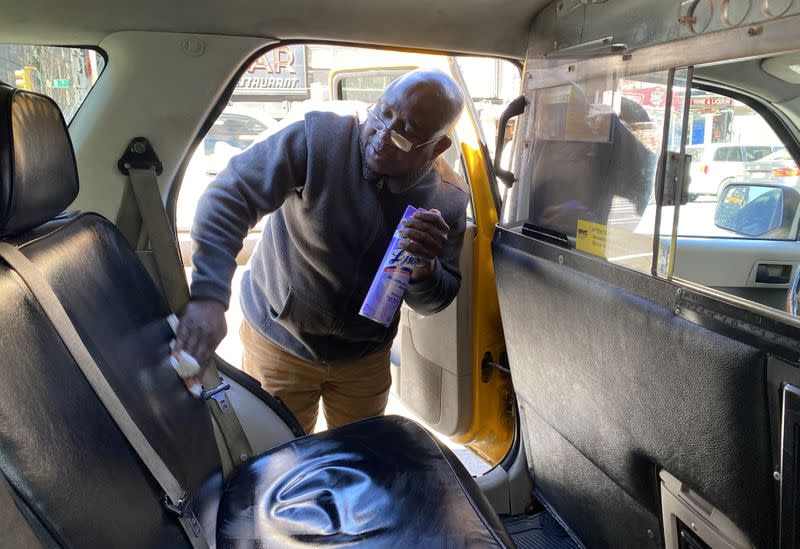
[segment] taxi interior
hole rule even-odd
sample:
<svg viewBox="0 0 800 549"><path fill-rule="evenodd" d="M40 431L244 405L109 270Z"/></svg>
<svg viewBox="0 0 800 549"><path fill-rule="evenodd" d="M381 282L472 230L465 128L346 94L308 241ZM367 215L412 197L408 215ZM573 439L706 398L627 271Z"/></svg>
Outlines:
<svg viewBox="0 0 800 549"><path fill-rule="evenodd" d="M715 212L767 215L766 230L697 237L679 230L696 205L688 204L692 95L711 92L735 99L760 115L794 159L800 159L800 11L797 0L581 0L476 2L273 2L117 3L32 1L3 3L0 43L96 47L104 54L107 67L68 126L55 101L0 83L0 341L0 545L12 547L381 547L800 548L797 500L800 459L800 323L797 319L799 202L796 189L784 186L740 181L719 197ZM190 395L169 363L169 313L179 301L158 258L157 209L167 217L189 158L222 110L237 78L254 57L277 45L301 40L508 59L521 67L520 97L500 119L498 158L509 117L517 116L511 171L492 165L484 144L461 146L476 218L467 271L473 278L458 297L472 324L460 336L487 346L487 333L500 334L507 362L471 346L471 441L476 448L502 448L491 472L472 478L442 441L414 421L390 415L307 436L282 403L233 366L216 360L221 382L205 386L204 400ZM119 157L139 135L157 151L159 170L139 170ZM230 408L236 409L249 452L237 453L227 434ZM154 174L156 202L137 198L135 170ZM657 88L659 97L645 113L635 98ZM622 202L634 225L616 218ZM169 224L166 241L179 258ZM500 421L508 403L513 421ZM764 196L776 199L764 214ZM463 425L444 434L464 435Z"/></svg>

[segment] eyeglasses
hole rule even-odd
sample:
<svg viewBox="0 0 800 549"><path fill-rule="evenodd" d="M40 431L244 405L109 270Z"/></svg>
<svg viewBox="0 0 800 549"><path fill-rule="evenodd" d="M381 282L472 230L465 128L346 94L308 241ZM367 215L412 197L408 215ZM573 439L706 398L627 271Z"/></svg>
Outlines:
<svg viewBox="0 0 800 549"><path fill-rule="evenodd" d="M412 141L389 127L383 117L377 112L374 110L378 107L378 103L374 103L367 108L368 115L379 122L382 128L388 133L390 141L393 145L402 151L407 153L414 149L416 149L440 140L443 136L439 136L430 140L415 145Z"/></svg>

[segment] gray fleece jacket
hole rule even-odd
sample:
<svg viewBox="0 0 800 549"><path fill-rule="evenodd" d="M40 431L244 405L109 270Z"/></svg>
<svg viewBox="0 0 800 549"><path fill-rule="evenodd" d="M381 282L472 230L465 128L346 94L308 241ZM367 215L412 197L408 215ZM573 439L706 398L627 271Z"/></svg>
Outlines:
<svg viewBox="0 0 800 549"><path fill-rule="evenodd" d="M430 314L445 308L457 294L460 283L458 259L463 237L468 196L465 182L440 158L408 180L378 177L365 166L357 118L313 111L304 118L236 155L212 183L199 201L192 231L194 246L191 297L213 299L228 305L237 256L247 233L266 213L270 215L242 282L241 303L246 320L263 336L297 357L316 362L333 362L360 358L387 344L396 335L399 313L388 328L357 314L406 205L440 210L451 231L431 276L408 287L405 300L417 313Z"/></svg>

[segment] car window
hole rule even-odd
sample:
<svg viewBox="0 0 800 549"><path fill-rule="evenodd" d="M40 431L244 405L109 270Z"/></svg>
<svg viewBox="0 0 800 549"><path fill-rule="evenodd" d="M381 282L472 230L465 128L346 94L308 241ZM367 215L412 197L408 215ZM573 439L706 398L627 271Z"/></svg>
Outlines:
<svg viewBox="0 0 800 549"><path fill-rule="evenodd" d="M788 218L780 227L774 225L774 218L753 220L752 216L765 215L766 198L746 209L739 221L748 227L765 227L770 228L757 235L751 230L744 231L738 230L731 217L734 206L743 208L769 185L793 187L796 181L789 170L784 176L775 168L756 170L752 163L762 162L773 155L789 156L780 139L760 114L746 105L724 95L696 90L702 102L693 95L688 140L706 139L716 148L711 161L692 161L688 184L688 203L681 207L677 235L685 237L792 239ZM735 192L726 193L726 188L734 183L740 185ZM668 206L663 209L667 215L672 215L673 208ZM784 206L789 207L793 200L789 200ZM695 149L687 147L687 154ZM758 186L749 191L747 186ZM668 234L662 227L662 234Z"/></svg>
<svg viewBox="0 0 800 549"><path fill-rule="evenodd" d="M407 71L402 69L395 70L375 71L366 71L356 72L340 79L336 84L339 88L340 96L342 100L350 100L361 101L367 103L373 103L387 86L396 79L403 75Z"/></svg>
<svg viewBox="0 0 800 549"><path fill-rule="evenodd" d="M95 49L30 45L0 44L0 80L15 87L49 96L58 104L68 124L71 120L104 69L106 61L103 55Z"/></svg>
<svg viewBox="0 0 800 549"><path fill-rule="evenodd" d="M759 160L772 153L773 149L771 147L761 146L760 147L754 146L745 146L743 148L746 162L751 162Z"/></svg>
<svg viewBox="0 0 800 549"><path fill-rule="evenodd" d="M202 145L204 155L211 156L216 154L225 155L225 147L242 150L254 142L263 132L267 130L270 124L274 124L275 120L264 117L260 120L252 116L223 112L214 123L205 138ZM218 147L223 148L218 151Z"/></svg>
<svg viewBox="0 0 800 549"><path fill-rule="evenodd" d="M526 122L524 170L502 219L524 234L540 236L637 271L679 277L776 307L782 307L788 277L800 257L796 242L800 220L800 169L794 159L786 159L786 147L761 114L745 104L723 94L691 89L687 99L685 69L676 69L671 106L664 99L670 95L667 73L604 77L595 65L584 80L569 82L547 62L525 68L532 87L530 116ZM681 141L692 160L684 182L683 204L674 205L675 191L669 190L660 209L655 198L662 135L668 140L663 145L673 182L679 182ZM645 115L651 121L648 129L638 124ZM665 120L670 122L670 132L663 133ZM758 160L745 162L745 153ZM573 71L580 76L579 60Z"/></svg>
<svg viewBox="0 0 800 549"><path fill-rule="evenodd" d="M715 161L730 162L737 162L741 161L741 151L739 147L719 147L715 153L714 159Z"/></svg>
<svg viewBox="0 0 800 549"><path fill-rule="evenodd" d="M612 261L645 271L650 269L652 240L657 210L653 194L654 169L661 144L658 137L663 124L664 104L652 98L666 96L666 87L657 85L659 75L643 75L640 79L620 80L615 91L606 89L606 84L586 82L579 85L547 87L536 93L534 109L538 114L528 135L532 143L531 189L527 217L518 220L574 237L578 243L587 238L586 227L602 230L603 256ZM762 179L744 180L748 162L744 161L743 151L760 160L772 151L784 148L779 138L759 113L731 97L700 90L692 90L686 135L686 152L693 156L688 183L688 203L680 208L676 236L774 240L793 239L797 234L795 188L800 191L800 177L795 176L794 166L770 168ZM652 120L649 134L633 130L623 117L627 99L637 105ZM678 151L680 147L681 109L684 91L676 88L673 95L672 130L667 150ZM670 237L676 208L668 204L662 208L660 234ZM601 113L605 113L607 123L598 125ZM644 156L642 146L654 155ZM602 190L611 196L596 195ZM781 186L780 193L769 190ZM739 144L746 140L757 144Z"/></svg>
<svg viewBox="0 0 800 549"><path fill-rule="evenodd" d="M257 135L267 129L266 124L260 122L254 118L246 116L223 113L220 118L222 122L223 127L232 132L245 132Z"/></svg>

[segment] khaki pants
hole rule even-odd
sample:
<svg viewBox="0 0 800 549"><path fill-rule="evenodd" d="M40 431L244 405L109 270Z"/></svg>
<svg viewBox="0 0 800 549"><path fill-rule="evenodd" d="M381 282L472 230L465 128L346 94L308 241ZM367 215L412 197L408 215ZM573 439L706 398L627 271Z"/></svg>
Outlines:
<svg viewBox="0 0 800 549"><path fill-rule="evenodd" d="M253 329L246 320L242 322L240 334L243 345L243 370L261 382L265 390L280 398L294 414L307 433L311 434L316 424L321 396L326 420L329 428L340 426L354 421L383 414L387 403L391 384L390 361L390 346L358 360L329 364L308 362L288 353L267 340Z"/></svg>

